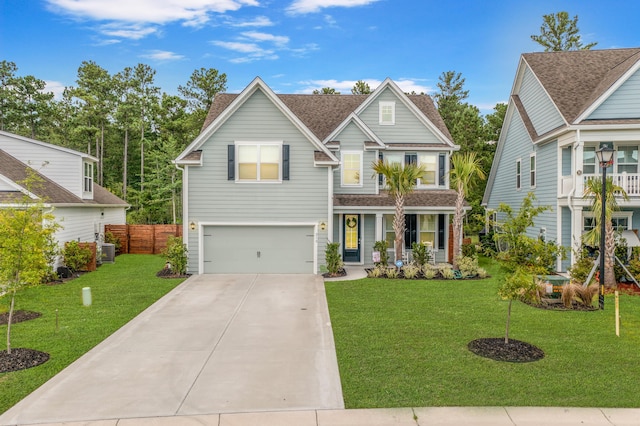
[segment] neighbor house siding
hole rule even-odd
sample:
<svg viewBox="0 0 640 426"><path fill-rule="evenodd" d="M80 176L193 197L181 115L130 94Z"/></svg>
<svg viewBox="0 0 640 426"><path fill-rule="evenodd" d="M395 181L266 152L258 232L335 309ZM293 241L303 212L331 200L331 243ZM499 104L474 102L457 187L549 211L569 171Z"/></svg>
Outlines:
<svg viewBox="0 0 640 426"><path fill-rule="evenodd" d="M15 158L26 164L43 175L54 181L80 198L83 198L83 158L79 155L75 154L47 146L43 144L36 144L26 139L20 139L0 134L0 148Z"/></svg>
<svg viewBox="0 0 640 426"><path fill-rule="evenodd" d="M358 115L368 127L380 138L386 143L442 143L433 133L426 130L424 124L420 122L413 112L407 108L404 104L391 90L387 88L369 105ZM379 125L379 102L391 102L395 102L395 125Z"/></svg>
<svg viewBox="0 0 640 426"><path fill-rule="evenodd" d="M204 154L202 167L188 166L188 216L184 222L285 223L317 223L328 220L328 173L326 167L314 167L314 154L315 148L291 122L261 91L257 90L201 147ZM290 180L279 183L239 183L227 179L227 145L233 145L235 141L280 141L290 146ZM189 232L190 272L197 271L198 248L196 232ZM327 231L318 231L318 265L323 265Z"/></svg>
<svg viewBox="0 0 640 426"><path fill-rule="evenodd" d="M640 98L637 97L640 92L640 71L637 71L626 81L599 106L587 119L627 119L640 118Z"/></svg>
<svg viewBox="0 0 640 426"><path fill-rule="evenodd" d="M564 121L557 109L534 75L528 67L526 67L520 89L519 96L538 135L541 135L562 125Z"/></svg>

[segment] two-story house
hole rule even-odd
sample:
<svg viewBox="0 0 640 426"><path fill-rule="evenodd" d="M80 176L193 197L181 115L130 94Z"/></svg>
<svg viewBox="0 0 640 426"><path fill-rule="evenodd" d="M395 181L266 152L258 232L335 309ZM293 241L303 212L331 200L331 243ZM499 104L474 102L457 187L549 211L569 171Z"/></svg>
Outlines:
<svg viewBox="0 0 640 426"><path fill-rule="evenodd" d="M98 159L90 155L55 145L5 132L0 130L0 208L20 206L22 197L26 194L36 202L42 202L45 208L49 209L60 227L55 236L60 246L68 241L93 242L100 241L104 233L104 224L126 224L127 203L104 188L94 182L94 169ZM32 169L39 181L30 187L24 183L29 175L27 169Z"/></svg>
<svg viewBox="0 0 640 426"><path fill-rule="evenodd" d="M550 240L554 240L569 250L567 260L558 263L558 270L565 271L574 261L582 242L582 234L595 225L591 210L592 198L584 196L585 181L594 178L601 179L601 168L596 159L596 151L605 146L613 147L616 152L613 163L607 170L607 177L613 176L614 183L622 187L630 197L629 201L618 201L621 209L613 214L614 226L623 233L630 246L640 244L633 230L640 228L640 176L638 152L640 144L640 48L531 53L521 55L483 202L487 208L496 209L501 201L517 209L527 192L535 193L539 205L551 206L551 210L536 218L535 227L529 230L531 236L543 236Z"/></svg>
<svg viewBox="0 0 640 426"><path fill-rule="evenodd" d="M392 255L394 200L385 193L383 179L372 172L372 164L380 159L392 162L423 164L427 171L426 177L417 183L417 189L406 201L406 221L405 246L410 249L412 242L422 241L432 244L437 261L448 261L449 223L455 209L455 192L449 189L449 159L456 146L428 95L406 95L388 78L370 95L315 95L277 94L258 77L239 94L220 94L216 96L200 135L184 150L174 163L183 170L184 232L189 252L189 273L319 273L324 262L327 241L341 242L341 255L346 263L360 265L371 264L374 241L388 239Z"/></svg>

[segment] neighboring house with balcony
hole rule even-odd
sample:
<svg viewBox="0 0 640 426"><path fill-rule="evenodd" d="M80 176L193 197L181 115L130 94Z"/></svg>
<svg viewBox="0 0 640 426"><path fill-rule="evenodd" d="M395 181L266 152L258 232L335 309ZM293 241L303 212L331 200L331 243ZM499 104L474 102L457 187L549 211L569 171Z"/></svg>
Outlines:
<svg viewBox="0 0 640 426"><path fill-rule="evenodd" d="M640 245L635 231L640 228L640 170L638 153L640 145L640 48L621 49L534 53L523 54L520 59L496 153L483 200L483 206L495 210L502 201L516 210L526 194L533 191L539 205L548 205L552 209L536 218L534 227L529 230L531 236L543 236L548 240L553 240L569 250L568 259L558 265L559 270L564 271L572 264L581 245L582 234L595 225L591 210L592 199L584 197L585 181L594 178L601 179L601 169L594 153L605 145L615 149L614 162L607 170L607 176L628 193L629 201L618 200L621 210L613 213L614 226L622 232L630 246Z"/></svg>
<svg viewBox="0 0 640 426"><path fill-rule="evenodd" d="M55 221L61 226L54 236L60 246L71 240L82 242L100 242L104 236L104 224L126 224L126 210L129 206L126 202L94 182L94 169L98 159L90 155L55 145L9 133L0 130L0 208L13 207L20 207L24 195L28 196L35 202L41 202L45 208L51 211ZM39 180L31 187L25 185L25 179L29 176L28 169L32 169Z"/></svg>
<svg viewBox="0 0 640 426"><path fill-rule="evenodd" d="M416 191L406 199L406 219L405 248L418 241L430 244L438 261L449 261L449 224L455 209L456 193L449 189L449 160L451 153L458 149L428 95L405 95L393 81L386 79L371 95L297 95L276 94L258 77L239 94L220 94L216 96L200 134L174 162L183 170L184 234L189 249L189 273L319 273L324 262L327 241L340 242L340 252L346 264L371 265L374 241L387 239L393 256L393 226L394 201L384 190L382 176L374 175L371 167L379 158L391 162L423 164L427 171L425 178L418 182Z"/></svg>

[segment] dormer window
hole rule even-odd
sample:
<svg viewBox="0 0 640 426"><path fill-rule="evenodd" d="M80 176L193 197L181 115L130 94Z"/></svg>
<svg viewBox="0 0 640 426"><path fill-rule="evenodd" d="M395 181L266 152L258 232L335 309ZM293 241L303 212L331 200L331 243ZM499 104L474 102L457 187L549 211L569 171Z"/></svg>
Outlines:
<svg viewBox="0 0 640 426"><path fill-rule="evenodd" d="M395 125L395 102L387 102L381 101L379 104L379 125Z"/></svg>
<svg viewBox="0 0 640 426"><path fill-rule="evenodd" d="M93 185L93 164L89 162L85 162L84 165L84 176L83 191L86 193L92 193Z"/></svg>

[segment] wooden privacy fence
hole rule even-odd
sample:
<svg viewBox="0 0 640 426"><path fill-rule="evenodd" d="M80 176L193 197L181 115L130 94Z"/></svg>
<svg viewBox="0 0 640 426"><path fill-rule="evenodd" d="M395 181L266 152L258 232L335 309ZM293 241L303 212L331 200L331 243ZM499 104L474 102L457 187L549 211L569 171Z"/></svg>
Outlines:
<svg viewBox="0 0 640 426"><path fill-rule="evenodd" d="M182 236L182 225L105 225L105 232L111 232L120 242L120 253L143 254L160 254L166 247L169 236Z"/></svg>

